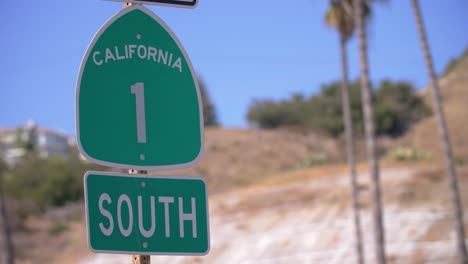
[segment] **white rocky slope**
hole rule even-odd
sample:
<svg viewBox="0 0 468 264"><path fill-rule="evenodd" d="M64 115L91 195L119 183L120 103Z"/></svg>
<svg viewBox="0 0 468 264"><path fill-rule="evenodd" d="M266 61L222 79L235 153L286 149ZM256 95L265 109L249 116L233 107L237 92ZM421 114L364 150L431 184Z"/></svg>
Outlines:
<svg viewBox="0 0 468 264"><path fill-rule="evenodd" d="M211 197L210 204L211 250L207 256L199 257L178 257L152 256L152 263L335 263L356 263L354 244L354 230L349 192L349 181L346 174L315 178L307 177L301 180L287 183L266 185ZM414 173L406 169L393 169L382 172L382 182L385 202L384 219L386 234L386 249L389 263L456 263L455 236L452 226L452 214L450 205L447 201L447 189L442 174L437 189L428 190L426 178L422 183L414 182ZM365 238L365 247L366 263L374 263L373 228L370 213L369 196L367 175L360 175L361 196L362 204L365 208L362 212L362 225ZM131 255L117 255L97 254L83 259L81 263L131 263ZM427 197L420 201L415 201L419 197Z"/></svg>

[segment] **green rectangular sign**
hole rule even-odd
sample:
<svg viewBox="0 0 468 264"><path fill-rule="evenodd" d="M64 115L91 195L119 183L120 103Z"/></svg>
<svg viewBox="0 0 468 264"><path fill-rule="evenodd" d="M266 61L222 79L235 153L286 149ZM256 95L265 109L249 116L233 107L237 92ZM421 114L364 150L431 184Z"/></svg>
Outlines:
<svg viewBox="0 0 468 264"><path fill-rule="evenodd" d="M207 194L205 181L199 177L132 175L92 171L88 171L84 177L86 215L89 247L94 252L161 255L206 255L209 250L209 230Z"/></svg>

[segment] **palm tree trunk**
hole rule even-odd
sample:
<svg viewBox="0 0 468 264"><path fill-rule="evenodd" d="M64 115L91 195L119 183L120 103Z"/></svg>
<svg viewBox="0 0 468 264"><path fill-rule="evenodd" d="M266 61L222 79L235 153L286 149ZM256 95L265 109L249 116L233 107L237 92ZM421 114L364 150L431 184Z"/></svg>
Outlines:
<svg viewBox="0 0 468 264"><path fill-rule="evenodd" d="M449 181L456 221L455 225L457 241L457 246L460 258L459 263L467 264L468 260L465 242L464 238L465 236L463 220L463 211L459 192L458 183L449 136L444 113L442 107L440 91L433 66L432 58L426 36L418 1L416 0L412 0L412 4L422 48L426 64L430 79L434 105L436 114L438 128L443 146L446 163L446 170L449 177Z"/></svg>
<svg viewBox="0 0 468 264"><path fill-rule="evenodd" d="M374 227L374 234L376 254L376 263L381 264L385 264L385 243L383 223L380 186L379 171L379 167L377 155L373 111L372 100L368 74L368 64L366 42L366 34L364 26L362 11L362 0L354 0L355 14L355 19L358 32L361 73L361 85L362 103L364 115L368 160L371 177L372 211Z"/></svg>
<svg viewBox="0 0 468 264"><path fill-rule="evenodd" d="M5 258L6 264L13 264L14 262L14 249L12 240L11 235L11 227L9 224L9 220L7 211L6 207L3 184L3 176L1 171L0 173L0 214L2 225L3 232L4 234L3 238L5 254ZM0 260L1 262L1 257Z"/></svg>
<svg viewBox="0 0 468 264"><path fill-rule="evenodd" d="M350 100L348 81L348 69L346 45L346 37L340 32L340 46L342 65L342 83L341 87L342 95L343 115L345 127L345 132L347 151L347 158L350 171L350 175L352 194L352 204L354 217L355 233L356 252L359 264L365 264L364 257L360 216L359 213L359 197L357 181L357 176L355 162L355 148L353 138L353 128L351 115Z"/></svg>

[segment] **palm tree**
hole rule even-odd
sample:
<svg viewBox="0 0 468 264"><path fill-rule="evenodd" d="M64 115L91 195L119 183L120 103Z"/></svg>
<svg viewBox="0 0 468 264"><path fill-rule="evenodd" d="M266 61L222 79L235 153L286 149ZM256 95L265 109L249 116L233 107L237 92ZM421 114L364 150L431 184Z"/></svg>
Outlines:
<svg viewBox="0 0 468 264"><path fill-rule="evenodd" d="M6 166L4 162L0 159L0 216L2 224L3 237L5 254L5 258L6 264L14 264L14 248L11 236L11 227L9 223L9 219L6 206L4 191L3 176Z"/></svg>
<svg viewBox="0 0 468 264"><path fill-rule="evenodd" d="M465 238L463 215L463 211L459 192L458 183L449 136L441 101L440 89L439 88L435 72L433 67L432 58L427 40L418 0L412 0L413 9L416 20L418 31L427 69L431 82L431 87L438 128L443 146L446 163L446 170L449 177L450 188L452 196L452 201L455 212L456 223L455 225L457 240L457 246L460 256L459 263L467 264L468 260L464 236Z"/></svg>
<svg viewBox="0 0 468 264"><path fill-rule="evenodd" d="M376 146L376 140L374 118L372 102L372 95L369 82L367 50L366 43L366 35L363 16L363 0L354 0L353 5L355 21L358 33L361 73L361 88L362 102L364 117L365 130L367 149L368 160L371 177L372 211L374 227L374 236L376 251L377 264L383 264L386 262L385 257L385 241L383 225L382 208L380 185L379 167Z"/></svg>
<svg viewBox="0 0 468 264"><path fill-rule="evenodd" d="M330 0L330 7L326 13L325 18L325 22L337 31L339 35L340 53L341 57L342 77L341 89L342 95L343 118L344 118L348 165L349 165L352 194L352 204L354 216L356 247L356 252L359 264L364 264L364 260L363 243L359 211L359 196L357 184L357 178L355 160L355 154L353 136L353 127L351 115L348 79L348 67L346 46L347 42L353 34L355 28L354 25L355 25L352 14L352 0Z"/></svg>

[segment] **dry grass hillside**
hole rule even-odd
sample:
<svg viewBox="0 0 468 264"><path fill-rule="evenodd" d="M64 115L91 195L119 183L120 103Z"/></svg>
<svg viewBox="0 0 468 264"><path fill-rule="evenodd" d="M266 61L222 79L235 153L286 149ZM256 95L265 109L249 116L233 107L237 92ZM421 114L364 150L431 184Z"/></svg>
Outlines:
<svg viewBox="0 0 468 264"><path fill-rule="evenodd" d="M468 57L466 54L449 73L439 79L439 84L441 91L445 113L450 134L451 141L454 148L454 155L458 164L468 164L468 138L466 134L468 130ZM407 133L401 142L402 145L412 148L415 150L429 153L434 160L444 161L440 158L442 154L442 149L437 128L435 114L432 117L422 121L413 127L411 131ZM427 102L432 106L432 95L429 87L426 87L421 93Z"/></svg>
<svg viewBox="0 0 468 264"><path fill-rule="evenodd" d="M349 183L346 165L301 169L292 172L279 174L263 181L233 191L210 195L210 215L211 251L206 257L174 257L154 256L152 262L161 263L355 263L354 238ZM456 249L450 198L444 173L437 169L396 167L383 166L382 179L383 201L385 205L384 218L386 231L387 253L389 263L416 263L456 263ZM83 213L83 204L79 203L66 209L51 210L44 217L29 224L34 231L21 239L28 241L30 247L19 263L74 263L111 264L130 263L131 255L92 254L86 244L86 228L83 218L76 217ZM366 263L375 263L373 245L369 182L366 165L359 165L359 184L361 192L362 220L366 259ZM468 186L468 167L460 170L460 187L465 190ZM466 192L461 194L464 204L468 204L468 196ZM57 226L64 226L63 231L56 233ZM464 224L468 229L468 220Z"/></svg>
<svg viewBox="0 0 468 264"><path fill-rule="evenodd" d="M210 195L234 189L238 190L248 185L269 179L273 175L282 174L289 171L299 171L305 168L341 160L343 156L336 141L323 135L317 133L287 130L270 130L209 128L205 130L204 154L198 164L190 169L166 171L153 171L152 174L167 175L201 175L207 180ZM34 216L26 220L23 227L16 230L14 236L18 259L18 263L76 263L80 257L90 254L86 244L86 230L84 220L84 201L58 208L49 208L45 214ZM57 250L66 253L58 255ZM0 246L0 256L2 251Z"/></svg>
<svg viewBox="0 0 468 264"><path fill-rule="evenodd" d="M157 174L199 175L206 178L210 192L218 192L246 185L263 179L269 175L295 169L317 165L327 162L332 162L342 158L336 142L332 139L316 133L285 130L228 129L220 128L207 128L205 132L205 140L204 153L202 159L194 168L164 172L153 172Z"/></svg>
<svg viewBox="0 0 468 264"><path fill-rule="evenodd" d="M207 257L156 257L155 262L162 263L353 263L354 257L352 216L348 170L345 163L343 139L337 140L318 133L305 131L208 128L205 132L204 154L199 163L191 169L156 172L152 174L201 175L207 180L210 200L211 252ZM455 249L451 206L446 177L437 164L443 162L435 120L433 116L415 125L411 131L396 142L380 143L382 152L396 144L431 154L431 159L423 162L382 163L382 188L389 263L455 263ZM19 263L130 263L129 256L91 254L86 244L86 230L83 201L60 208L50 208L45 214L27 219L24 229L15 231L15 242ZM468 55L453 70L440 79L446 115L458 164L468 164L468 139L465 134L468 129ZM374 263L369 184L369 177L365 163L358 166L366 257L367 263ZM468 189L468 166L459 166L460 190ZM359 161L365 156L363 139L358 139L357 143ZM430 90L426 87L420 94L431 104ZM461 191L462 199L466 210L468 203L468 193ZM465 212L465 224L468 229L468 216Z"/></svg>

